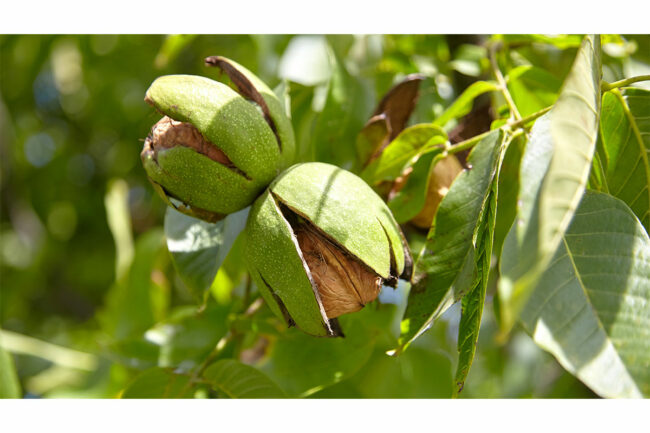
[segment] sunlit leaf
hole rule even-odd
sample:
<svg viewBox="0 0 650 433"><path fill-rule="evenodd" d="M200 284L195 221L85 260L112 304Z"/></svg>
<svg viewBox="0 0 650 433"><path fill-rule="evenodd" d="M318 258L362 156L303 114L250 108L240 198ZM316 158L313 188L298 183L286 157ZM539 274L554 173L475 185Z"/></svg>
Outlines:
<svg viewBox="0 0 650 433"><path fill-rule="evenodd" d="M437 118L434 120L433 124L438 126L443 127L451 120L459 118L467 114L471 111L474 100L479 96L488 92L498 91L497 83L485 81L477 81L464 90L462 94Z"/></svg>
<svg viewBox="0 0 650 433"><path fill-rule="evenodd" d="M603 98L603 106L600 126L603 149L603 156L601 160L605 166L606 176L605 180L609 193L624 201L638 217L646 229L650 231L650 91L632 88L621 91L606 92Z"/></svg>
<svg viewBox="0 0 650 433"><path fill-rule="evenodd" d="M580 35L546 35L524 34L515 35L513 34L510 35L501 35L500 37L509 44L515 45L525 43L534 43L549 44L561 49L581 46L582 38Z"/></svg>
<svg viewBox="0 0 650 433"><path fill-rule="evenodd" d="M204 379L208 381L212 386L225 394L230 398L282 398L286 397L283 391L270 379L256 368L231 359L223 359L209 366L203 374Z"/></svg>
<svg viewBox="0 0 650 433"><path fill-rule="evenodd" d="M209 289L219 268L227 256L230 249L244 227L248 213L249 207L229 215L224 219L214 223L208 223L183 214L168 206L165 221L165 233L168 247L178 274L193 294L198 298L205 290Z"/></svg>
<svg viewBox="0 0 650 433"><path fill-rule="evenodd" d="M128 399L136 399L181 398L193 398L194 388L190 381L190 376L175 374L169 369L154 367L139 374L128 386L122 393L121 398Z"/></svg>
<svg viewBox="0 0 650 433"><path fill-rule="evenodd" d="M472 286L476 276L476 231L480 223L480 217L484 212L496 173L505 135L500 129L489 134L478 143L469 155L468 162L472 168L461 173L454 182L438 208L433 226L429 232L425 248L418 258L415 269L416 281L411 289L406 310L401 325L401 334L397 353L405 349L408 344L423 332L450 306L464 295Z"/></svg>
<svg viewBox="0 0 650 433"><path fill-rule="evenodd" d="M636 217L622 201L605 194L587 191L550 265L541 277L521 316L521 320L538 345L552 353L564 367L603 397L650 397L650 239Z"/></svg>
<svg viewBox="0 0 650 433"><path fill-rule="evenodd" d="M418 124L405 129L386 147L379 157L372 161L362 172L361 176L370 186L385 180L394 180L400 175L407 164L420 154L435 147L445 143L447 139L445 132L440 128L431 124Z"/></svg>
<svg viewBox="0 0 650 433"><path fill-rule="evenodd" d="M600 108L600 39L596 36L585 38L555 106L549 114L537 120L527 146L521 168L517 219L506 238L501 259L501 278L499 284L501 323L504 332L509 332L538 278L546 268L559 245L586 187L597 137Z"/></svg>

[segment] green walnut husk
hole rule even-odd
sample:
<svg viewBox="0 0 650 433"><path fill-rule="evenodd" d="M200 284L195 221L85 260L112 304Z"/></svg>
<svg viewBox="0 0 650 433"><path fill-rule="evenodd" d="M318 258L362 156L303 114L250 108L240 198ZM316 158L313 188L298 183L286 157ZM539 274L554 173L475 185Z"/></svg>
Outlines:
<svg viewBox="0 0 650 433"><path fill-rule="evenodd" d="M290 122L278 99L264 83L243 67L225 58L215 57L224 71L230 76L239 93L224 84L204 77L187 75L173 75L158 77L146 92L145 100L165 116L155 125L146 140L141 156L144 167L155 188L167 203L182 212L209 221L214 222L249 205L280 172L292 162L295 150L294 137Z"/></svg>
<svg viewBox="0 0 650 433"><path fill-rule="evenodd" d="M383 285L396 286L398 278L410 279L411 257L400 229L385 203L365 182L353 174L337 167L322 163L305 163L295 165L283 172L255 202L249 215L246 228L246 257L250 272L270 308L290 326L294 325L310 335L334 337L343 335L336 317L357 310L376 298Z"/></svg>

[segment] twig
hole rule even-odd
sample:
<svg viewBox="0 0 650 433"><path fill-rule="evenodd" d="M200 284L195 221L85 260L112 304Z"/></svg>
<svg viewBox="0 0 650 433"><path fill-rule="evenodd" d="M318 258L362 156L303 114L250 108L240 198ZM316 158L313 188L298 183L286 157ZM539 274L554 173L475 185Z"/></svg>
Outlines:
<svg viewBox="0 0 650 433"><path fill-rule="evenodd" d="M629 78L617 81L612 83L602 82L601 87L602 91L608 91L617 88L624 87L637 82L646 81L650 81L650 75L643 75Z"/></svg>
<svg viewBox="0 0 650 433"><path fill-rule="evenodd" d="M492 69L497 81L499 88L505 99L511 113L515 120L521 120L521 116L512 97L509 92L506 82L503 75L500 70L496 58L496 51L498 47L495 43L488 48L489 54L489 58Z"/></svg>

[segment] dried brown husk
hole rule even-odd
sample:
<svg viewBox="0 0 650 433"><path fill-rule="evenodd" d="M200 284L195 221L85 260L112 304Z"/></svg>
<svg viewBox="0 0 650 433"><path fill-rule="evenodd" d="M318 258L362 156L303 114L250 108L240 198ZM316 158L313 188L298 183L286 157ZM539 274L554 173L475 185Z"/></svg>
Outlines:
<svg viewBox="0 0 650 433"><path fill-rule="evenodd" d="M154 125L148 138L149 144L154 150L165 149L181 146L192 148L197 152L217 162L229 167L234 166L226 154L209 141L201 134L199 130L190 123L177 121L167 116L165 116Z"/></svg>
<svg viewBox="0 0 650 433"><path fill-rule="evenodd" d="M306 222L298 226L294 231L304 258L308 266L324 307L327 317L331 319L347 313L359 311L368 303L377 298L382 285L382 278L346 253Z"/></svg>

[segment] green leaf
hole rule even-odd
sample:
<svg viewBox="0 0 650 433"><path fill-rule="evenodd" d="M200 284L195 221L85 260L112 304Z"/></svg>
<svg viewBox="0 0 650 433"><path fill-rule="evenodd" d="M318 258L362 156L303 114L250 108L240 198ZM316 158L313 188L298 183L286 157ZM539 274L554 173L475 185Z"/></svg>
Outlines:
<svg viewBox="0 0 650 433"><path fill-rule="evenodd" d="M462 390L474 358L477 344L491 267L494 235L496 221L499 178L505 152L501 152L496 166L497 170L492 181L491 187L482 209L478 224L475 230L476 257L477 275L473 287L467 295L463 297L461 307L461 315L457 344L459 356L455 377L455 384L453 396L457 397ZM512 143L511 139L506 148Z"/></svg>
<svg viewBox="0 0 650 433"><path fill-rule="evenodd" d="M498 189L497 204L498 202L494 233L493 253L498 257L500 257L505 238L515 219L517 211L517 198L519 190L519 176L520 166L526 142L525 136L518 136L507 147L503 162L499 170Z"/></svg>
<svg viewBox="0 0 650 433"><path fill-rule="evenodd" d="M1 339L0 340L0 399L11 398L21 398L22 394L12 355L7 351L3 347Z"/></svg>
<svg viewBox="0 0 650 433"><path fill-rule="evenodd" d="M193 398L194 386L190 384L190 376L175 374L169 369L154 367L139 374L127 387L122 393L121 398L126 399L136 399L181 398Z"/></svg>
<svg viewBox="0 0 650 433"><path fill-rule="evenodd" d="M366 364L372 353L376 338L379 332L370 322L378 317L384 318L384 323L390 322L383 312L389 309L376 310L376 306L368 305L358 313L339 317L340 324L345 333L345 338L314 338L294 328L289 329L273 344L268 361L261 368L272 380L280 385L290 397L304 397L346 379L355 373Z"/></svg>
<svg viewBox="0 0 650 433"><path fill-rule="evenodd" d="M282 398L286 397L283 391L270 379L264 374L255 368L232 359L225 359L217 362L208 367L202 376L215 388L223 392L230 398Z"/></svg>
<svg viewBox="0 0 650 433"><path fill-rule="evenodd" d="M537 344L554 355L562 366L603 397L650 397L650 239L637 218L623 202L606 194L587 191L550 265L541 277L521 315L522 322Z"/></svg>
<svg viewBox="0 0 650 433"><path fill-rule="evenodd" d="M456 119L468 114L471 110L474 100L479 96L485 93L496 91L498 90L498 86L495 82L487 81L477 81L464 90L462 94L436 119L434 120L433 124L440 127L444 127L450 120Z"/></svg>
<svg viewBox="0 0 650 433"><path fill-rule="evenodd" d="M522 117L526 117L555 103L558 97L562 82L552 74L543 69L528 65L524 65L515 68L510 71L507 78L509 91Z"/></svg>
<svg viewBox="0 0 650 433"><path fill-rule="evenodd" d="M400 346L394 353L402 352L409 343L422 333L450 306L464 295L472 287L476 273L476 239L475 234L491 191L504 141L504 133L500 130L494 130L477 144L469 155L468 162L473 168L464 171L458 176L440 204L432 228L429 232L425 248L418 258L415 268L416 281L409 294L408 303L401 325Z"/></svg>
<svg viewBox="0 0 650 433"><path fill-rule="evenodd" d="M413 166L413 170L408 177L405 184L401 190L393 197L387 203L398 223L405 223L417 215L425 206L431 171L439 159L438 157L441 153L441 149L436 149L421 156Z"/></svg>
<svg viewBox="0 0 650 433"><path fill-rule="evenodd" d="M210 223L188 216L168 207L165 217L165 232L168 248L170 252L176 269L180 277L196 298L200 299L204 291L210 288L219 268L225 259L233 244L245 226L246 220L250 207L238 211L215 223Z"/></svg>
<svg viewBox="0 0 650 433"><path fill-rule="evenodd" d="M385 180L394 180L399 177L405 168L414 158L428 150L432 150L435 146L439 146L447 141L447 135L440 127L430 124L418 124L405 129L386 147L379 157L372 161L362 172L361 176L368 184L373 185Z"/></svg>
<svg viewBox="0 0 650 433"><path fill-rule="evenodd" d="M333 71L327 89L325 102L321 112L317 116L310 134L310 141L314 154L313 160L330 163L343 167L350 167L357 161L355 141L358 133L363 127L372 110L373 100L372 90L367 82L349 74L340 60L331 52L330 61L333 65Z"/></svg>
<svg viewBox="0 0 650 433"><path fill-rule="evenodd" d="M586 37L579 51L556 104L549 114L537 120L525 152L520 175L521 184L517 219L506 238L501 261L501 278L499 284L499 296L502 331L509 332L517 318L538 278L548 265L558 247L584 192L588 178L596 143L600 108L600 41L598 36Z"/></svg>
<svg viewBox="0 0 650 433"><path fill-rule="evenodd" d="M622 91L616 90L604 93L602 115L600 125L601 131L603 156L601 160L606 167L606 182L610 193L625 202L639 218L646 230L650 230L650 165L649 161L650 143L650 91L636 88L628 88Z"/></svg>
<svg viewBox="0 0 650 433"><path fill-rule="evenodd" d="M580 35L546 35L524 34L519 35L502 35L503 40L510 44L517 45L525 42L532 43L538 43L549 44L561 49L576 47L581 46L582 39Z"/></svg>
<svg viewBox="0 0 650 433"><path fill-rule="evenodd" d="M443 352L417 345L397 357L387 356L384 350L376 350L366 365L356 374L349 379L313 395L313 398L449 398L452 393L452 369L451 360L448 354Z"/></svg>
<svg viewBox="0 0 650 433"><path fill-rule="evenodd" d="M102 326L107 333L117 340L122 340L141 336L148 328L154 324L159 313L157 299L160 289L152 280L151 274L157 260L163 248L163 234L161 229L152 229L139 237L135 246L135 253L133 262L125 275L111 287L107 295L105 309L99 313Z"/></svg>
<svg viewBox="0 0 650 433"><path fill-rule="evenodd" d="M154 63L156 68L161 69L166 67L177 58L179 54L197 35L169 35L165 40L155 58Z"/></svg>
<svg viewBox="0 0 650 433"><path fill-rule="evenodd" d="M228 330L228 315L231 306L223 306L210 303L204 310L198 310L193 306L177 307L169 319L158 323L146 333L147 340L159 346L160 350L158 365L162 367L175 367L180 371L188 371L198 365L206 357Z"/></svg>
<svg viewBox="0 0 650 433"><path fill-rule="evenodd" d="M364 167L373 155L382 145L385 141L389 140L390 134L388 118L383 114L371 117L357 136L355 144L356 146L357 156L356 173L360 167Z"/></svg>

